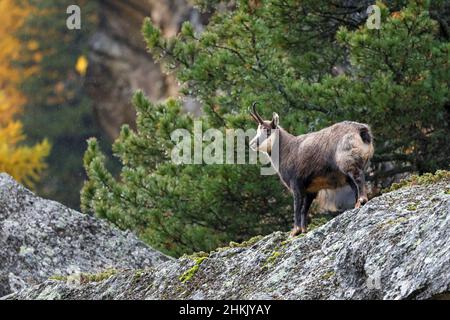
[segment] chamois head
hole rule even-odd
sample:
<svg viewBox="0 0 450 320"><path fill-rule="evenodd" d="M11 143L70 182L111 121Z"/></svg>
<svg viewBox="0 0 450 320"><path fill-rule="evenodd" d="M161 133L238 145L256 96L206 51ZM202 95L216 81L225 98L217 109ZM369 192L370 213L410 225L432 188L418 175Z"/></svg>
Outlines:
<svg viewBox="0 0 450 320"><path fill-rule="evenodd" d="M278 132L279 118L278 114L274 112L273 115L272 120L263 120L259 114L256 109L256 102L254 102L250 114L255 121L257 122L258 126L256 136L251 140L249 144L251 148L255 151L259 151L269 153L271 152L273 144L275 140L275 136Z"/></svg>

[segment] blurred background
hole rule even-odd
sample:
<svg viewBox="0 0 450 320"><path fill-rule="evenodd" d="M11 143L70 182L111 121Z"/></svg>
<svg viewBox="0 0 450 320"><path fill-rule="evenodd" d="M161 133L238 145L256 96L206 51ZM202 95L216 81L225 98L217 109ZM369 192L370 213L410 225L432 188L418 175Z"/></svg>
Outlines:
<svg viewBox="0 0 450 320"><path fill-rule="evenodd" d="M191 21L200 31L208 16L202 15L184 0L132 0L128 1L110 0L91 0L87 1L61 0L36 1L32 0L0 0L0 99L0 171L8 172L43 196L63 203L79 210L79 191L85 178L82 159L88 137L97 137L108 155L108 166L114 171L118 167L111 156L110 145L118 135L121 125L127 123L134 127L135 110L131 105L132 94L138 89L142 89L151 100L158 101L177 95L178 89L175 78L162 72L160 65L154 63L147 51L141 32L143 19L149 16L163 31L166 36L175 36L184 21ZM75 3L81 8L81 30L68 30L66 24L67 17L66 8ZM186 99L185 108L194 113L199 113L199 105L193 100Z"/></svg>

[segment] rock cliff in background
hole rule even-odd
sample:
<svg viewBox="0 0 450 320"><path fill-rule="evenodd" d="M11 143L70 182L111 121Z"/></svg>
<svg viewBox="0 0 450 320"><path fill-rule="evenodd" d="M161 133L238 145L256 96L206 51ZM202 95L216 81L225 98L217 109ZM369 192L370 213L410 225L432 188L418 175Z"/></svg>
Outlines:
<svg viewBox="0 0 450 320"><path fill-rule="evenodd" d="M82 277L78 283L70 283L65 280L50 280L7 297L7 299L232 299L412 299L449 298L450 286L450 180L448 176L439 182L403 188L383 195L370 201L363 208L348 211L305 235L294 239L288 239L286 233L279 232L241 244L230 244L229 248L219 249L208 254L203 253L139 270L117 271L92 277Z"/></svg>
<svg viewBox="0 0 450 320"><path fill-rule="evenodd" d="M165 36L175 36L184 21L189 21L200 30L203 24L201 14L190 6L187 0L133 0L127 1L105 0L99 3L99 27L90 40L89 65L86 83L89 94L93 100L95 112L102 128L111 139L116 138L123 123L134 125L135 111L131 104L131 98L136 89L142 89L152 101L157 101L177 94L178 88L174 78L166 75L162 72L160 66L152 61L151 55L147 52L141 32L144 17L150 17L162 30ZM190 101L185 107L190 111L195 111L196 105Z"/></svg>
<svg viewBox="0 0 450 320"><path fill-rule="evenodd" d="M141 268L154 265L170 259L166 256L148 247L141 242L131 233L121 231L107 223L67 208L60 204L52 201L41 199L17 183L6 174L0 174L0 297L31 285L39 283L53 276L84 272L97 272L110 268Z"/></svg>

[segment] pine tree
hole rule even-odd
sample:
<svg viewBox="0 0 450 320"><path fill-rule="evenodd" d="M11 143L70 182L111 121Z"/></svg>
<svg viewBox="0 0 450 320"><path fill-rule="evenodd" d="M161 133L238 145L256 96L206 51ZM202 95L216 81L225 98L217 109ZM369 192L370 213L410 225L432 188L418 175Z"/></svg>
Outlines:
<svg viewBox="0 0 450 320"><path fill-rule="evenodd" d="M20 6L17 1L9 0L5 0L0 3L0 19L2 22L0 26L0 172L6 172L10 174L17 180L31 186L38 181L42 172L45 167L44 158L48 155L50 147L49 143L45 139L33 146L28 146L23 143L26 138L23 132L22 123L16 118L21 114L23 105L26 103L26 98L21 91L19 87L22 79L35 73L36 69L32 68L25 70L20 70L15 64L21 50L21 43L16 34L22 26L27 16L33 10L29 7ZM33 46L33 43L27 43L28 46Z"/></svg>
<svg viewBox="0 0 450 320"><path fill-rule="evenodd" d="M376 140L375 177L393 172L382 172L380 162L393 161L395 172L428 171L448 166L449 105L448 68L449 44L445 26L449 10L447 2L393 1L388 5L377 3L382 13L381 29L370 29L365 25L367 2L301 1L296 0L238 1L226 9L215 10L218 1L197 1L203 9L213 11L210 22L202 34L196 34L190 23L185 23L178 37L167 39L162 37L159 29L148 19L144 22L143 33L153 57L164 65L167 71L175 73L182 85L182 94L194 96L202 103L204 112L202 117L204 128L254 128L246 110L253 101L260 102L262 114L269 118L273 110L281 114L281 125L290 132L300 134L343 120L354 120L371 124ZM95 140L91 140L84 161L89 179L82 192L83 210L105 217L122 227L135 230L152 245L174 255L197 250L207 250L231 240L242 240L256 234L286 229L291 222L290 197L275 177L260 177L257 165L174 165L168 158L168 152L173 146L169 133L176 128L192 129L192 117L180 113L179 103L171 101L166 104L152 105L139 92L134 100L138 113L138 125L136 133L125 127L113 147L124 166L118 181L105 168L102 155ZM335 67L341 67L343 71L336 74Z"/></svg>
<svg viewBox="0 0 450 320"><path fill-rule="evenodd" d="M119 182L114 179L104 166L104 158L95 139L89 140L89 146L84 158L85 167L90 180L86 182L82 192L82 208L84 212L92 211L124 228L136 230L144 240L161 250L170 254L179 255L186 252L215 249L218 245L232 241L242 241L253 235L268 233L275 228L284 228L290 221L289 205L290 200L284 193L275 177L261 178L258 168L241 165L177 165L172 162L167 151L175 147L170 135L175 129L184 128L191 132L193 124L192 118L181 112L180 102L171 100L164 104L151 104L141 92L137 92L133 101L137 111L137 131L133 132L127 125L123 127L120 136L113 146L114 151L124 165Z"/></svg>

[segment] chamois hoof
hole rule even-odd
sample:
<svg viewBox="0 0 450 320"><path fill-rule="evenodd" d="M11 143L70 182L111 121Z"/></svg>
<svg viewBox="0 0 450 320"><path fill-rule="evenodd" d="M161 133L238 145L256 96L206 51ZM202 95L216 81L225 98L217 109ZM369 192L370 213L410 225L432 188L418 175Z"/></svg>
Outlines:
<svg viewBox="0 0 450 320"><path fill-rule="evenodd" d="M359 208L364 205L364 204L368 202L368 199L363 197L360 197L356 203L355 206L355 208Z"/></svg>
<svg viewBox="0 0 450 320"><path fill-rule="evenodd" d="M307 231L306 227L304 228L297 226L293 226L295 227L291 230L290 235L291 239L292 238L300 234L304 233L308 232Z"/></svg>

